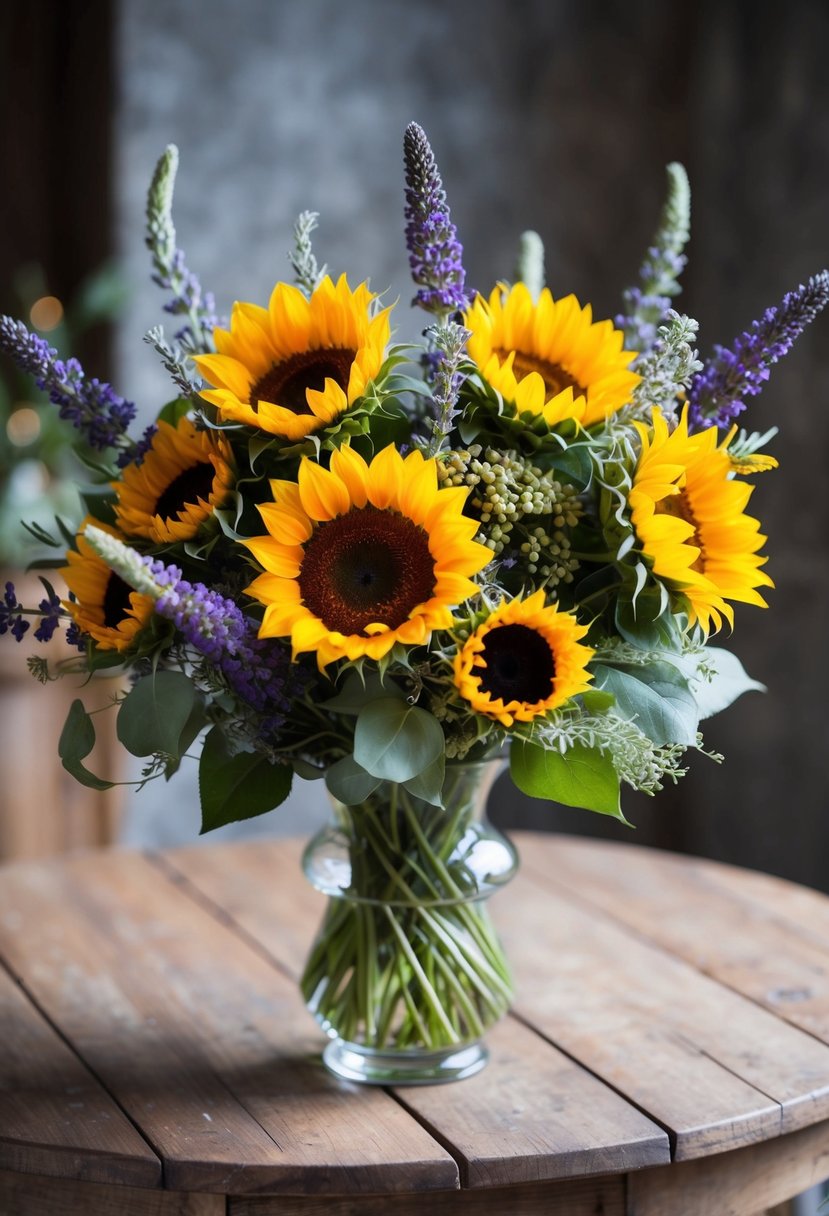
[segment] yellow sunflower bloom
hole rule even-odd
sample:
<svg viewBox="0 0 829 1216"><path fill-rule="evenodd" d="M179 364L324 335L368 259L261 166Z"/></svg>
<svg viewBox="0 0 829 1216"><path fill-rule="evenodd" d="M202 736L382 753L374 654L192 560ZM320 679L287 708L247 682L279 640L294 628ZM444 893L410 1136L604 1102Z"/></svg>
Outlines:
<svg viewBox="0 0 829 1216"><path fill-rule="evenodd" d="M75 599L62 602L80 629L92 637L100 649L122 651L128 650L152 616L154 609L153 600L136 592L112 570L92 548L82 534L89 523L113 536L119 537L117 530L89 517L82 522L76 541L77 552L70 550L67 554L68 566L59 571Z"/></svg>
<svg viewBox="0 0 829 1216"><path fill-rule="evenodd" d="M410 646L424 643L432 630L450 627L452 609L478 590L471 579L492 557L490 550L473 540L479 524L461 514L467 489L438 489L436 461L414 451L404 458L390 445L368 463L348 446L332 453L330 471L307 458L301 462L297 482L272 481L275 502L259 507L268 534L245 542L265 572L253 581L248 591L266 606L260 637L291 637L294 653L316 652L320 669L337 659L382 658L399 642Z"/></svg>
<svg viewBox="0 0 829 1216"><path fill-rule="evenodd" d="M757 587L774 585L761 568L768 559L757 554L767 538L760 534L760 522L744 513L754 487L734 478L727 448L731 435L719 446L716 426L689 435L687 408L672 433L662 413L655 409L652 429L636 424L642 440L642 452L638 460L629 497L632 525L656 577L675 585L689 600L691 625L698 623L706 633L721 628L723 617L733 626L733 611L728 600L767 606Z"/></svg>
<svg viewBox="0 0 829 1216"><path fill-rule="evenodd" d="M482 376L517 412L542 417L550 428L570 418L585 428L602 421L628 402L641 377L628 369L637 352L623 350L623 334L608 321L593 322L591 306L582 308L574 295L555 301L548 289L542 290L536 303L524 283L518 283L506 292L496 286L487 302L479 295L465 315L465 324L472 333L467 347Z"/></svg>
<svg viewBox="0 0 829 1216"><path fill-rule="evenodd" d="M163 543L187 540L193 537L216 508L225 502L234 482L230 447L223 437L196 428L190 419L182 418L176 428L164 422L160 422L151 447L140 464L127 466L120 481L113 483L117 498L116 517L123 532L131 536L141 536Z"/></svg>
<svg viewBox="0 0 829 1216"><path fill-rule="evenodd" d="M248 303L234 303L230 331L214 330L217 353L194 357L200 372L213 388L202 391L201 396L216 406L223 420L245 424L295 442L333 423L361 396L382 366L389 337L389 308L372 315L371 304L375 297L363 283L352 292L343 274L335 285L327 275L309 299L296 287L283 283L276 284L267 309Z"/></svg>
<svg viewBox="0 0 829 1216"><path fill-rule="evenodd" d="M463 644L455 659L455 684L460 694L476 712L498 721L508 729L516 721L527 722L560 706L576 695L587 690L593 675L586 668L595 651L579 641L588 633L587 627L580 625L572 613L558 610L557 605L545 606L543 589L524 600L519 598L501 603Z"/></svg>

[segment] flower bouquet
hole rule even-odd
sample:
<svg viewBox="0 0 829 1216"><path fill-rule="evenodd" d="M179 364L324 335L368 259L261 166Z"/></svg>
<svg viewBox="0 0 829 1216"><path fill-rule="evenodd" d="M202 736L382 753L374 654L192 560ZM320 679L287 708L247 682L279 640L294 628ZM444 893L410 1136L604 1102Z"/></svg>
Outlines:
<svg viewBox="0 0 829 1216"><path fill-rule="evenodd" d="M238 301L224 323L179 250L170 213L178 153L168 147L149 188L146 245L179 330L169 339L160 326L147 335L177 390L141 438L129 434L136 408L9 317L0 320L0 344L45 390L95 455L80 531L36 529L40 540L55 545L67 594L61 599L46 578L41 605L27 610L7 585L0 626L21 640L34 614L40 641L64 623L77 655L62 671L125 670L130 682L114 706L120 743L146 762L142 780L171 779L197 743L203 830L270 811L288 796L294 774L326 781L335 817L306 849L305 871L331 899L301 982L305 1000L331 1038L325 1061L340 1075L368 1081L428 1081L470 1075L487 1059L481 1036L510 1004L510 974L486 910L486 898L513 874L515 852L481 815L486 790L506 759L515 785L526 794L618 817L622 784L651 794L682 776L684 754L703 750L699 722L756 685L729 651L708 644L740 602L763 606L768 577L759 522L745 512L753 489L746 478L776 465L763 450L773 435L739 431L735 421L778 359L829 298L829 273L814 276L703 365L694 349L698 324L672 307L689 227L689 186L681 165L668 166L668 199L637 285L625 292L619 317L598 322L572 295L556 298L544 284L543 247L533 232L522 237L515 280L479 294L467 290L461 252L432 150L414 123L404 139L406 238L418 305L432 320L415 346L390 345L393 308L367 286L329 276L312 253L313 212L299 216L291 259L294 283L277 282L267 305ZM96 790L110 784L85 766L96 731L79 698L59 740L63 766ZM36 656L30 670L45 682L61 673Z"/></svg>

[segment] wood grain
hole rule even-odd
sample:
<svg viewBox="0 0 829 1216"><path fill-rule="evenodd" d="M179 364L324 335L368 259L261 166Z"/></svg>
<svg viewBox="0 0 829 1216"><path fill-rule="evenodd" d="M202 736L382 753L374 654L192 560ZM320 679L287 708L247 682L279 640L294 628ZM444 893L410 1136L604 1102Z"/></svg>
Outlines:
<svg viewBox="0 0 829 1216"><path fill-rule="evenodd" d="M527 863L534 875L552 875L555 887L564 888L583 903L599 908L702 971L829 1044L829 898L777 878L704 861L627 846L589 844L574 839L540 839Z"/></svg>
<svg viewBox="0 0 829 1216"><path fill-rule="evenodd" d="M537 1183L479 1191L435 1192L428 1197L428 1208L422 1198L384 1195L322 1199L243 1197L230 1199L227 1216L424 1216L424 1212L438 1216L526 1216L625 1216L625 1181L618 1177L602 1177L553 1183Z"/></svg>
<svg viewBox="0 0 829 1216"><path fill-rule="evenodd" d="M0 1170L0 1212L5 1216L225 1216L226 1202L223 1196L187 1194L157 1190L143 1190L128 1186L113 1186L56 1179L44 1176L35 1177Z"/></svg>
<svg viewBox="0 0 829 1216"><path fill-rule="evenodd" d="M550 883L523 873L495 909L519 981L515 1009L556 1044L610 1084L671 1133L677 1160L733 1148L817 1121L829 1115L829 1055L822 1044L628 930L603 913L578 904L566 894L554 895ZM539 961L541 942L550 953L550 962Z"/></svg>
<svg viewBox="0 0 829 1216"><path fill-rule="evenodd" d="M140 855L117 853L8 868L4 880L4 906L9 913L0 926L0 954L157 1150L164 1163L165 1186L178 1191L334 1193L425 1190L458 1186L456 1163L395 1101L381 1091L338 1083L318 1063L319 1040L294 987L233 932L217 922Z"/></svg>
<svg viewBox="0 0 829 1216"><path fill-rule="evenodd" d="M669 1161L668 1136L612 1090L522 1025L510 1019L486 1036L492 1055L485 1071L459 1085L410 1088L396 1091L398 1099L447 1146L460 1164L462 1186L477 1188L611 1172ZM296 972L301 965L324 900L308 886L298 869L299 851L294 841L227 846L222 852L200 848L176 851L165 856L165 864L176 868L199 898L207 897L219 915L230 915L251 939ZM284 939L275 927L287 927Z"/></svg>
<svg viewBox="0 0 829 1216"><path fill-rule="evenodd" d="M630 1175L628 1179L628 1206L626 1216L695 1216L710 1213L720 1216L753 1216L806 1190L829 1176L829 1123L824 1122L789 1135L705 1160L676 1163L670 1167Z"/></svg>
<svg viewBox="0 0 829 1216"><path fill-rule="evenodd" d="M93 1181L108 1181L116 1177L129 1186L156 1187L161 1186L161 1162L94 1077L29 1001L6 972L0 969L0 1168ZM4 921L12 914L7 906L1 915Z"/></svg>

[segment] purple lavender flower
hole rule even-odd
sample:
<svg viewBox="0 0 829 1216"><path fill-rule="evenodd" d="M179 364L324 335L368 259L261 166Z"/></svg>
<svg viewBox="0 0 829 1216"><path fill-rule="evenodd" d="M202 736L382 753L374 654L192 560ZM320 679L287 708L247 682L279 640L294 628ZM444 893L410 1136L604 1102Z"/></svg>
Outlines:
<svg viewBox="0 0 829 1216"><path fill-rule="evenodd" d="M29 628L29 622L25 620L22 614L23 610L17 599L14 585L10 581L5 584L4 596L0 604L0 637L8 631L19 643Z"/></svg>
<svg viewBox="0 0 829 1216"><path fill-rule="evenodd" d="M33 636L39 641L44 643L50 641L54 634L64 615L60 599L51 587L47 587L47 596L39 602L38 610L42 618Z"/></svg>
<svg viewBox="0 0 829 1216"><path fill-rule="evenodd" d="M134 457L135 443L127 435L128 428L136 414L136 406L117 394L111 385L86 376L79 362L73 358L62 361L44 339L29 331L23 323L8 316L0 316L0 348L10 356L21 370L33 376L38 388L48 393L50 400L59 407L59 415L79 430L90 447L100 451L117 448L128 461Z"/></svg>
<svg viewBox="0 0 829 1216"><path fill-rule="evenodd" d="M175 229L172 219L172 200L178 164L178 151L175 145L169 145L157 164L148 195L146 244L152 254L154 282L163 289L172 292L172 298L163 306L170 315L187 317L187 323L174 335L189 353L212 350L212 332L221 323L216 314L213 294L202 290L198 277L187 268L183 251L177 246Z"/></svg>
<svg viewBox="0 0 829 1216"><path fill-rule="evenodd" d="M795 340L829 301L829 271L824 270L784 296L779 306L767 309L762 318L753 322L751 328L740 335L730 349L715 345L713 357L691 383L688 394L689 408L689 429L697 430L712 424L724 429L747 407L744 398L757 395L769 378L771 366L789 351Z"/></svg>
<svg viewBox="0 0 829 1216"><path fill-rule="evenodd" d="M689 237L690 215L690 190L686 172L681 164L674 162L667 166L668 190L657 230L640 268L638 285L629 288L623 293L624 309L615 319L615 325L625 334L625 348L636 351L640 357L653 349L657 341L659 328L666 322L672 299L681 289L678 280L687 261L683 249Z"/></svg>
<svg viewBox="0 0 829 1216"><path fill-rule="evenodd" d="M413 301L428 311L440 314L465 310L469 304L469 298L464 288L465 274L462 262L462 251L446 200L446 196L434 156L425 133L417 123L410 123L404 135L404 159L406 171L406 240L413 279L420 288Z"/></svg>
<svg viewBox="0 0 829 1216"><path fill-rule="evenodd" d="M625 312L617 315L613 324L625 333L625 346L641 354L652 349L656 343L658 328L663 323L672 303L672 296L658 293L658 286L672 285L674 294L678 289L677 281L687 262L687 255L668 249L659 249L654 246L648 249L640 271L640 279L643 285L630 287L623 292Z"/></svg>
<svg viewBox="0 0 829 1216"><path fill-rule="evenodd" d="M180 569L146 557L143 561L161 592L155 603L156 611L175 625L185 641L201 654L223 675L232 691L255 710L265 715L264 731L276 730L283 724L294 700L303 690L306 679L305 672L291 663L290 652L283 644L258 637L258 625L253 619L247 618L233 601L199 583L192 584L182 578Z"/></svg>

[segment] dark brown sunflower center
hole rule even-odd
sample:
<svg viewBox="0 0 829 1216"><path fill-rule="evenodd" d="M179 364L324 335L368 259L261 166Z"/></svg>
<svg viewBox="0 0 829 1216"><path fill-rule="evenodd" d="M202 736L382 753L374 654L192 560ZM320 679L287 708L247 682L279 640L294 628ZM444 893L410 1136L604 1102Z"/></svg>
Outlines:
<svg viewBox="0 0 829 1216"><path fill-rule="evenodd" d="M311 414L306 397L306 389L324 391L326 378L332 378L343 390L347 388L351 370L356 354L355 350L344 348L324 348L298 353L279 363L272 366L250 391L250 405L256 412L262 400L290 410L295 414Z"/></svg>
<svg viewBox="0 0 829 1216"><path fill-rule="evenodd" d="M156 501L153 513L163 519L176 518L179 512L188 504L195 504L200 499L207 502L213 487L215 472L213 464L209 462L203 462L184 470L169 484Z"/></svg>
<svg viewBox="0 0 829 1216"><path fill-rule="evenodd" d="M701 538L699 523L693 511L686 492L682 490L679 494L667 496L655 504L655 512L659 514L667 514L683 520L694 528L693 535L689 538L689 542L700 550L699 555L690 568L700 573L705 573L705 549Z"/></svg>
<svg viewBox="0 0 829 1216"><path fill-rule="evenodd" d="M117 628L127 615L129 610L132 588L115 573L110 573L103 599L103 625L108 628Z"/></svg>
<svg viewBox="0 0 829 1216"><path fill-rule="evenodd" d="M393 629L404 623L414 608L430 599L436 583L433 560L425 530L401 514L368 506L320 524L306 545L298 582L304 604L329 630L348 635L362 633L369 624L379 622Z"/></svg>
<svg viewBox="0 0 829 1216"><path fill-rule="evenodd" d="M568 387L572 387L576 396L586 393L586 388L562 366L529 353L517 351L513 363L513 369L517 379L522 379L531 372L537 372L544 381L547 396L555 395ZM497 349L495 353L502 362L508 357L509 352Z"/></svg>
<svg viewBox="0 0 829 1216"><path fill-rule="evenodd" d="M555 659L548 641L534 629L521 624L510 624L494 627L485 636L482 656L487 668L474 670L480 675L480 688L494 699L502 698L505 703L515 701L527 704L534 704L549 697L554 689Z"/></svg>

